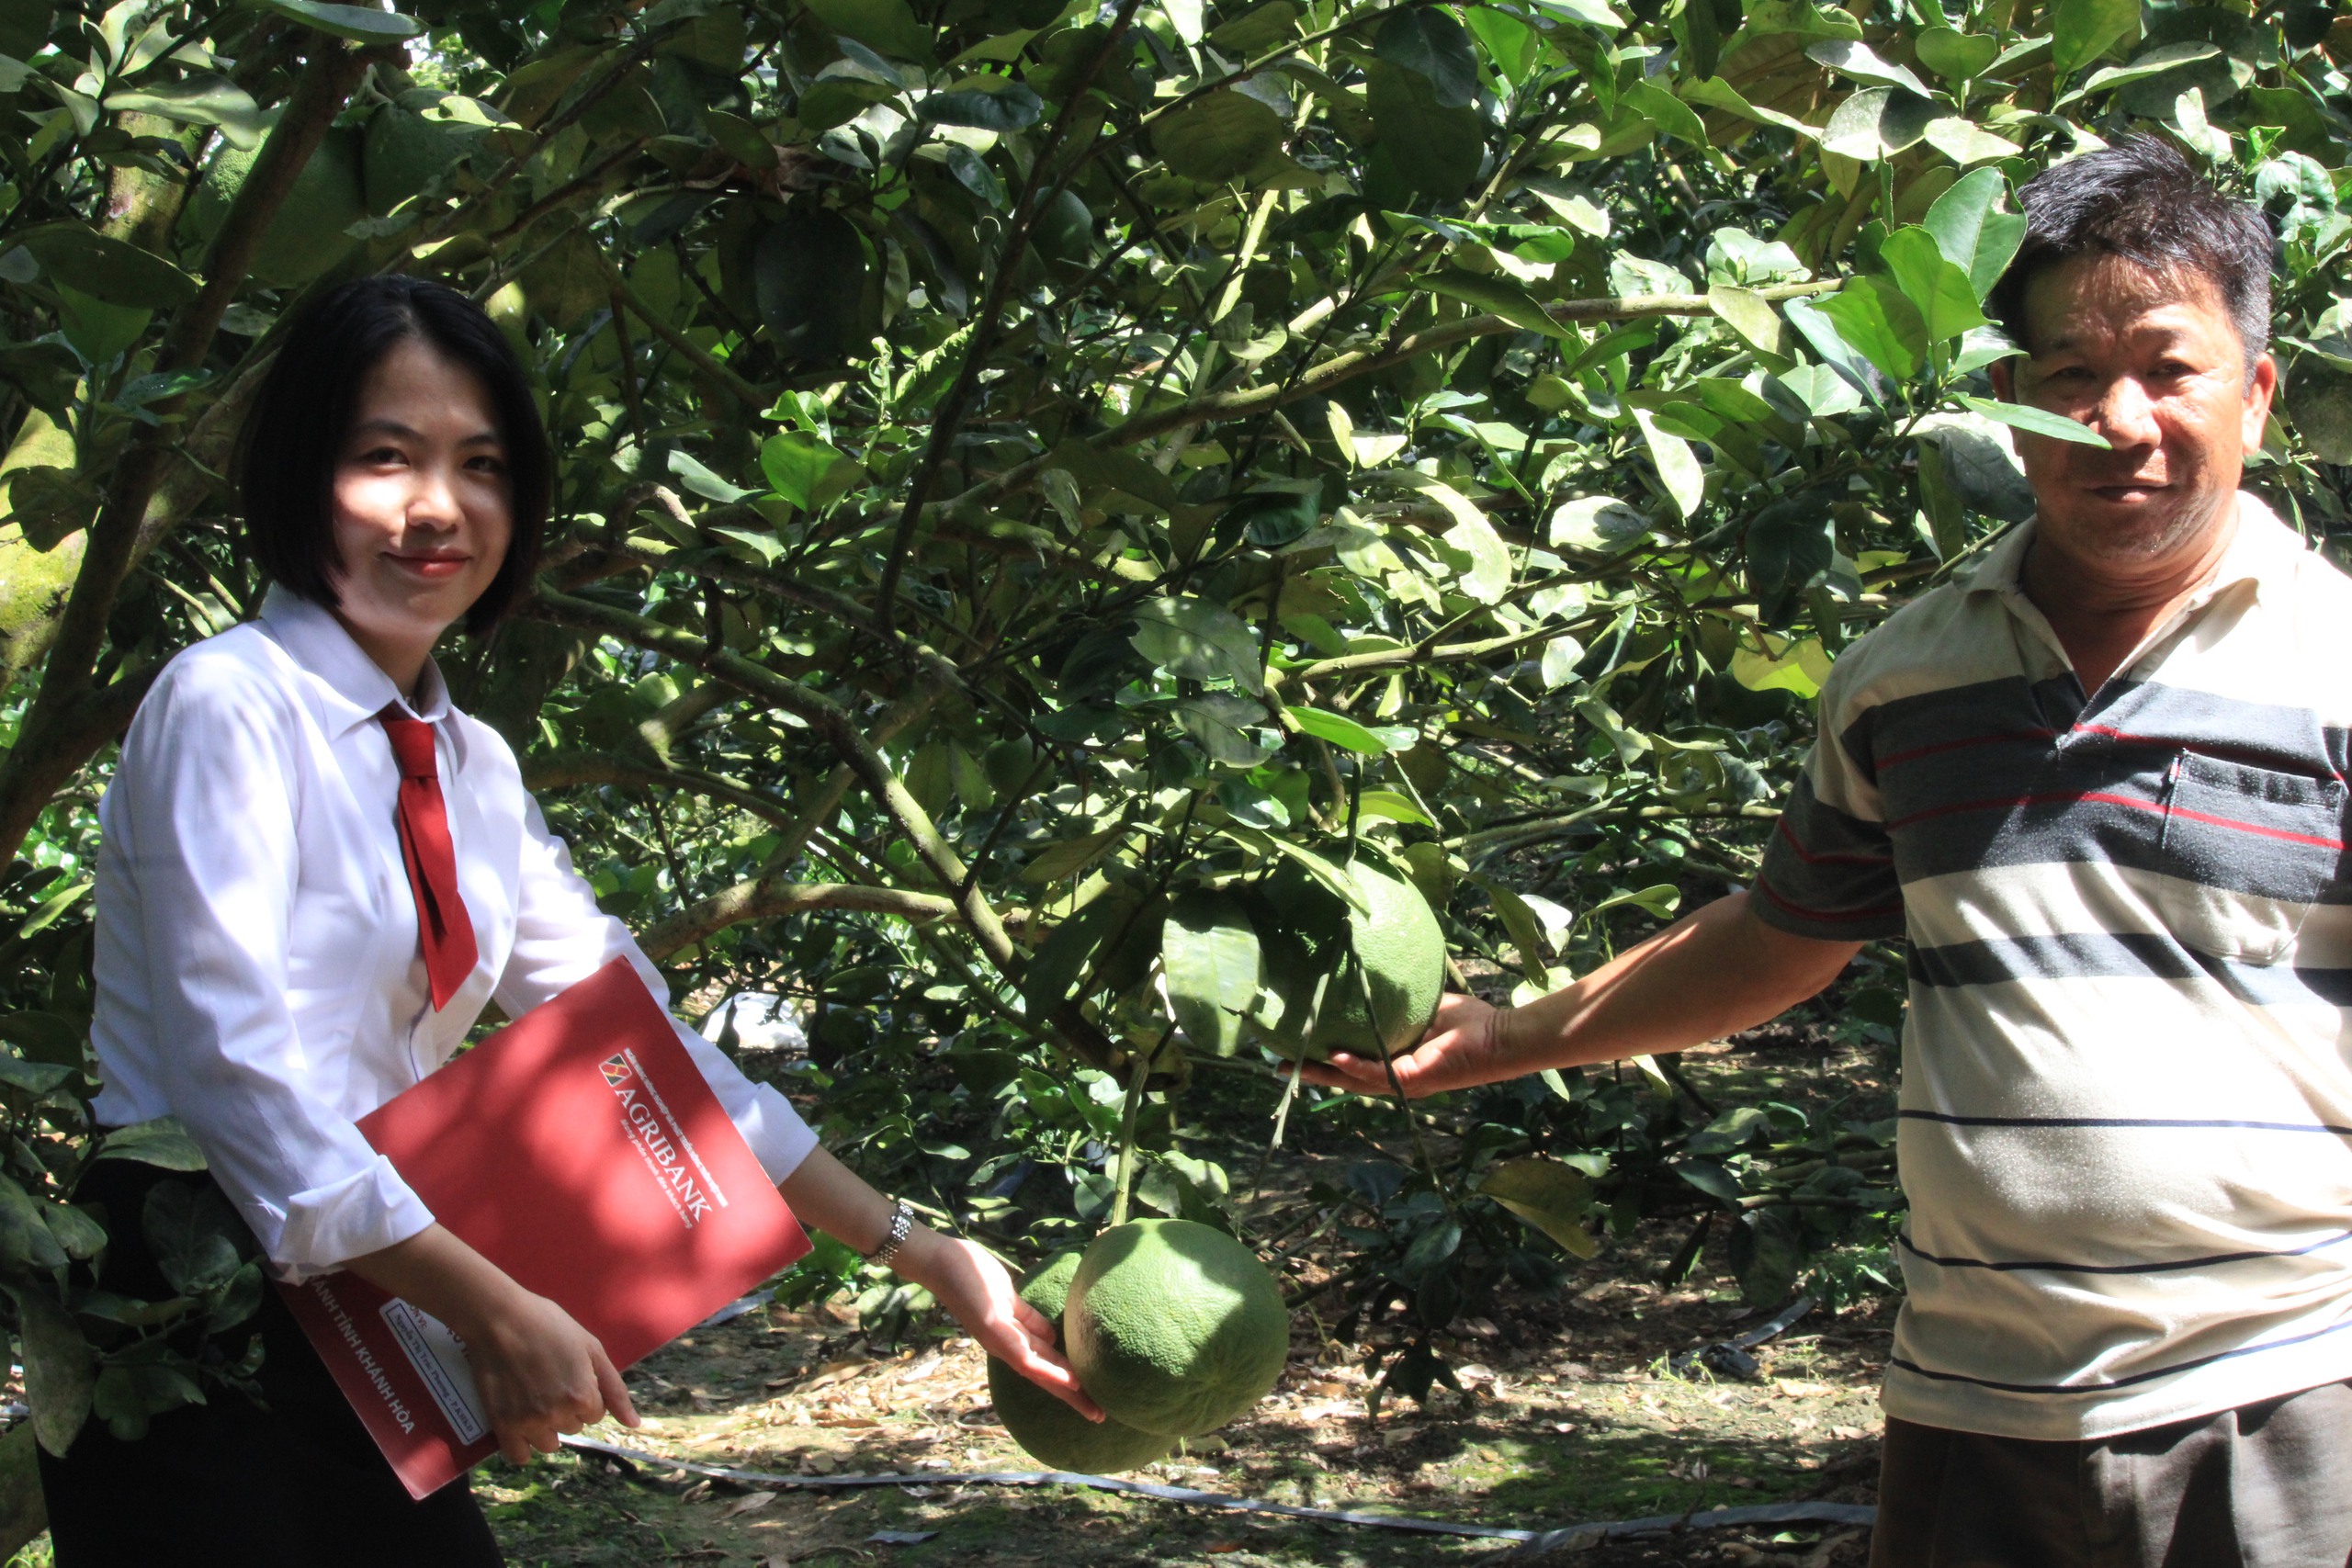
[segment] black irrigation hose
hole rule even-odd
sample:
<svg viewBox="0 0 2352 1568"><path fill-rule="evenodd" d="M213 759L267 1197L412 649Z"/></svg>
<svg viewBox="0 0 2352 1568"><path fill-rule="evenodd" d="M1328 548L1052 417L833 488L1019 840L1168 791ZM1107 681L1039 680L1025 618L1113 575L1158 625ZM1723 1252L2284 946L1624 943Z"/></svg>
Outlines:
<svg viewBox="0 0 2352 1568"><path fill-rule="evenodd" d="M752 1485L797 1490L891 1486L974 1485L1072 1486L1146 1496L1163 1501L1332 1523L1520 1542L1498 1562L1531 1561L1560 1551L1580 1551L1608 1540L1693 1529L1804 1523L1871 1524L1877 1513L1871 1506L1804 1502L1715 1509L1709 1512L1584 1524L1546 1531L1474 1525L1413 1517L1308 1507L1136 1481L1065 1472L928 1472L811 1476L749 1471L666 1457L576 1436L561 1438L564 1446L639 1465L668 1469Z"/></svg>

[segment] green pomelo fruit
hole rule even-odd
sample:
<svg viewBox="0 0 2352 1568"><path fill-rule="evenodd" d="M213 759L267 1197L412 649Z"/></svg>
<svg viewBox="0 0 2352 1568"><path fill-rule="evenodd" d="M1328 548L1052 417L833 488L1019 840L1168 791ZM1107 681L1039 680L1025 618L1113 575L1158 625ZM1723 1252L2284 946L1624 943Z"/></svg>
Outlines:
<svg viewBox="0 0 2352 1568"><path fill-rule="evenodd" d="M344 230L368 215L362 195L360 132L351 129L331 129L316 152L301 171L264 235L250 272L254 280L275 287L294 287L322 274L343 259L356 243ZM183 223L192 240L209 245L265 142L246 150L224 144L189 198Z"/></svg>
<svg viewBox="0 0 2352 1568"><path fill-rule="evenodd" d="M399 101L379 109L366 123L362 165L364 192L369 211L379 216L387 214L402 200L424 189L434 180L473 152L486 133L482 127L429 119L418 110L438 101L441 95L419 88L401 95Z"/></svg>
<svg viewBox="0 0 2352 1568"><path fill-rule="evenodd" d="M1107 1474L1133 1469L1159 1459L1173 1447L1173 1438L1139 1430L1114 1418L1093 1423L995 1357L989 1357L986 1365L991 1401L1006 1428L1025 1451L1048 1468L1091 1474ZM1070 1284L1083 1256L1074 1248L1054 1256L1021 1287L1021 1298L1059 1325Z"/></svg>
<svg viewBox="0 0 2352 1568"><path fill-rule="evenodd" d="M1039 753L1035 746L1023 736L997 740L988 747L983 754L982 766L989 783L1001 796L1012 795L1029 782L1039 760Z"/></svg>
<svg viewBox="0 0 2352 1568"><path fill-rule="evenodd" d="M1262 1033L1268 1046L1288 1059L1325 1060L1335 1049L1363 1056L1387 1056L1408 1049L1425 1032L1443 992L1446 953L1442 931L1426 900L1410 882L1367 856L1346 869L1369 908L1358 914L1303 873L1286 868L1269 883L1252 912L1280 1006L1279 1019ZM1373 1011L1367 1011L1364 986L1349 956L1349 938L1368 978ZM1310 1012L1315 1027L1306 1033Z"/></svg>
<svg viewBox="0 0 2352 1568"><path fill-rule="evenodd" d="M1272 1275L1245 1246L1221 1231L1190 1221L1150 1218L1106 1230L1088 1247L1069 1288L1064 1327L1069 1357L1088 1393L1113 1417L1136 1428L1172 1437L1197 1436L1225 1425L1249 1411L1274 1386L1288 1354L1289 1319Z"/></svg>

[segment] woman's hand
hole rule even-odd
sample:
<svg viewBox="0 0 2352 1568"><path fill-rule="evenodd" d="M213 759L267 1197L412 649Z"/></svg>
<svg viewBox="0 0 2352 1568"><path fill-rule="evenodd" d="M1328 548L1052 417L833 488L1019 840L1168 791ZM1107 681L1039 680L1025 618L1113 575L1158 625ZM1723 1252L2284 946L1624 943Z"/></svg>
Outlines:
<svg viewBox="0 0 2352 1568"><path fill-rule="evenodd" d="M437 1222L401 1243L346 1261L353 1273L445 1323L463 1342L479 1393L504 1457L519 1465L534 1451L554 1452L561 1434L579 1430L610 1414L632 1428L640 1424L625 1384L598 1340L553 1301L528 1291Z"/></svg>
<svg viewBox="0 0 2352 1568"><path fill-rule="evenodd" d="M1085 1393L1056 1343L1055 1326L1039 1311L1020 1300L1013 1280L1001 1261L978 1245L918 1227L911 1231L899 1256L898 1270L902 1278L924 1287L969 1332L984 1351L1004 1361L1028 1380L1049 1391L1091 1421L1103 1419L1102 1412Z"/></svg>
<svg viewBox="0 0 2352 1568"><path fill-rule="evenodd" d="M1420 1042L1385 1066L1378 1059L1337 1051L1327 1062L1304 1064L1300 1072L1306 1081L1375 1098L1392 1096L1388 1068L1393 1066L1397 1085L1408 1098L1417 1098L1515 1076L1520 1069L1508 1066L1503 1055L1500 1025L1506 1012L1473 996L1449 992L1442 997L1436 1014Z"/></svg>
<svg viewBox="0 0 2352 1568"><path fill-rule="evenodd" d="M490 1310L465 1338L467 1356L482 1404L504 1457L519 1465L534 1451L555 1452L561 1434L578 1431L610 1414L629 1427L640 1424L625 1383L598 1340L553 1301L514 1286L512 1296Z"/></svg>

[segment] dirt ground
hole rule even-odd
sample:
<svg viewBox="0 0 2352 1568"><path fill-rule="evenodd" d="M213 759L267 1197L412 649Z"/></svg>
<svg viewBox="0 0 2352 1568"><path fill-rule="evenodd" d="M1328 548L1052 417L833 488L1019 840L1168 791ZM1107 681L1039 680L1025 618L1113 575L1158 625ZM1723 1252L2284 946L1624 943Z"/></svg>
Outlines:
<svg viewBox="0 0 2352 1568"><path fill-rule="evenodd" d="M1250 1417L1129 1478L1278 1503L1528 1531L1658 1516L1688 1517L1691 1529L1547 1557L1557 1568L1679 1564L1853 1568L1865 1559L1866 1535L1856 1527L1704 1528L1709 1511L1792 1500L1873 1503L1881 1419L1874 1393L1893 1327L1892 1300L1809 1314L1757 1351L1762 1374L1753 1382L1669 1376L1668 1359L1742 1332L1770 1315L1743 1306L1712 1255L1684 1288L1654 1284L1681 1227L1650 1224L1629 1245L1610 1240L1560 1295L1505 1294L1497 1320L1466 1319L1446 1349L1464 1390L1434 1389L1426 1407L1399 1396L1368 1416L1363 1347L1329 1338L1329 1296L1294 1313L1292 1359L1277 1389ZM1037 1470L995 1420L978 1350L939 1324L898 1346L870 1346L843 1303L793 1313L767 1306L673 1342L628 1374L645 1424L633 1433L607 1423L588 1436L671 1460L815 1479L880 1473L939 1474L916 1485L781 1489L701 1477L673 1463L631 1464L573 1450L516 1468L493 1458L473 1483L515 1568L704 1563L749 1568L962 1565L1108 1568L1166 1563L1400 1568L1495 1562L1517 1543L1254 1514L1070 1486L956 1483L948 1475ZM1860 1110L1887 1092L1880 1053L1780 1027L1683 1059L1686 1072L1728 1099L1838 1100ZM1317 1178L1336 1184L1349 1161L1383 1150L1306 1138L1244 1214L1269 1221ZM6 1568L49 1568L45 1536Z"/></svg>

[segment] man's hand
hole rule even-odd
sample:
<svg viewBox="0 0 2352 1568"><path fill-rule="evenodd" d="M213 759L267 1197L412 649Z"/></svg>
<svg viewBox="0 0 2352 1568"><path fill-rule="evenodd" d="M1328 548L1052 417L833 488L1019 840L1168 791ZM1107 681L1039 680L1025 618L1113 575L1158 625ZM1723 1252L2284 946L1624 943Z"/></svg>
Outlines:
<svg viewBox="0 0 2352 1568"><path fill-rule="evenodd" d="M1499 1046L1500 1023L1505 1012L1473 996L1451 992L1442 996L1432 1022L1419 1043L1386 1066L1378 1059L1335 1052L1328 1062L1304 1064L1300 1073L1306 1081L1385 1099L1393 1094L1388 1071L1393 1066L1396 1085L1410 1099L1514 1077L1521 1069L1507 1065Z"/></svg>
<svg viewBox="0 0 2352 1568"><path fill-rule="evenodd" d="M1057 1345L1054 1325L1035 1308L1020 1300L1014 1281L1000 1260L977 1244L917 1228L901 1251L899 1273L929 1291L983 1348L1092 1421L1103 1420L1103 1413L1085 1393Z"/></svg>
<svg viewBox="0 0 2352 1568"><path fill-rule="evenodd" d="M640 1424L625 1383L598 1340L553 1301L516 1288L512 1298L492 1310L466 1340L467 1359L502 1452L512 1463L526 1463L533 1450L552 1453L560 1447L560 1434L578 1431L610 1414L630 1427Z"/></svg>

